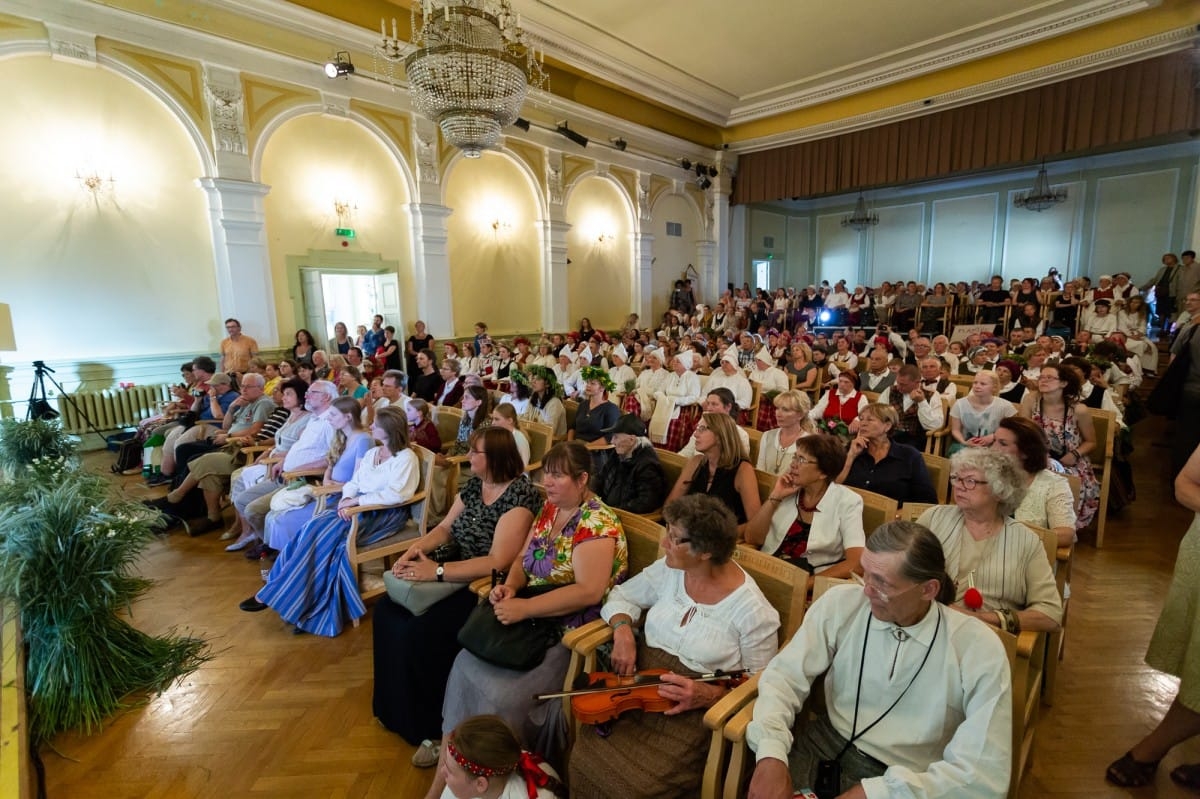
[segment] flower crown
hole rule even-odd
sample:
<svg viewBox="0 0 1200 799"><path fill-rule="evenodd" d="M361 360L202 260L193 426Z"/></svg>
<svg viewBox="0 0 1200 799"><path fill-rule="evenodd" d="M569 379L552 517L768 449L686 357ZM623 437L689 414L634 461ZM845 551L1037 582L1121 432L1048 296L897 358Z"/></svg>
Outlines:
<svg viewBox="0 0 1200 799"><path fill-rule="evenodd" d="M585 381L596 381L601 384L605 391L610 392L614 390L616 386L607 371L600 367L594 366L587 366L580 370L581 378Z"/></svg>

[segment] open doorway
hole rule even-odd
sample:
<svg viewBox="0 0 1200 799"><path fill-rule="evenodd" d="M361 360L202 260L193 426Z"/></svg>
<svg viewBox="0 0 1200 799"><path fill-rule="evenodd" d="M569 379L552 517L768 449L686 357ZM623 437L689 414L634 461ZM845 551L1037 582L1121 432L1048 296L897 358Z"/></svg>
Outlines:
<svg viewBox="0 0 1200 799"><path fill-rule="evenodd" d="M396 327L397 338L403 340L406 334L400 306L398 262L384 261L375 253L345 253L338 251L309 250L307 255L287 256L288 284L297 326L302 326L311 331L320 347L332 338L335 322L345 323L352 338L358 325L370 325L375 313L383 316L385 325Z"/></svg>
<svg viewBox="0 0 1200 799"><path fill-rule="evenodd" d="M752 267L754 278L754 288L767 291L771 290L771 276L773 260L753 260Z"/></svg>

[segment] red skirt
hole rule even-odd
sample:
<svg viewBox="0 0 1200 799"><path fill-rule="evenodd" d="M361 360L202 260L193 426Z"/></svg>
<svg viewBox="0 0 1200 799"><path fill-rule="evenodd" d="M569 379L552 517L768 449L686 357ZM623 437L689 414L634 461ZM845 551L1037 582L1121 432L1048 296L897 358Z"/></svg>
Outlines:
<svg viewBox="0 0 1200 799"><path fill-rule="evenodd" d="M683 448L691 438L702 415L702 409L698 404L682 407L678 417L669 422L665 440L661 447L672 452L677 452Z"/></svg>
<svg viewBox="0 0 1200 799"><path fill-rule="evenodd" d="M777 428L776 413L776 409L772 400L762 397L759 405L757 421L755 427L758 430L763 432Z"/></svg>
<svg viewBox="0 0 1200 799"><path fill-rule="evenodd" d="M634 414L641 418L641 406L638 398L636 392L629 392L623 399L621 405L621 412L624 414Z"/></svg>

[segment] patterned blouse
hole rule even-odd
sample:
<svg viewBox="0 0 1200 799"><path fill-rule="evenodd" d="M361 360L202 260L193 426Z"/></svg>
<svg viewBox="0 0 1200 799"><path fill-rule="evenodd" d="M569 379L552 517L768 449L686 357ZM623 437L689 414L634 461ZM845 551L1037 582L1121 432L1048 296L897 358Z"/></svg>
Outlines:
<svg viewBox="0 0 1200 799"><path fill-rule="evenodd" d="M564 627L571 629L598 618L600 607L611 588L626 579L628 566L628 552L625 534L617 515L597 497L589 498L567 523L557 537L550 539L558 508L551 502L546 501L533 523L532 537L522 560L528 587L551 585L568 585L575 582L572 554L575 547L588 540L608 537L615 539L616 545L608 587L600 602L563 618Z"/></svg>
<svg viewBox="0 0 1200 799"><path fill-rule="evenodd" d="M491 548L496 527L503 515L514 508L523 507L536 515L542 504L542 497L526 475L522 474L510 483L501 496L489 505L485 504L482 497L482 479L472 476L462 488L459 495L463 503L463 510L451 525L450 535L461 549L461 558L465 560L487 555Z"/></svg>

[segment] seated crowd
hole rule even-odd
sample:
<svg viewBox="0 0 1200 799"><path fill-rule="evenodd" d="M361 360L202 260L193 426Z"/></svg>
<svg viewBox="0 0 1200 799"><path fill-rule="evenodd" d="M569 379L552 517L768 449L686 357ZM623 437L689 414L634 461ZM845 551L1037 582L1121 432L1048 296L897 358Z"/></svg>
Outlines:
<svg viewBox="0 0 1200 799"><path fill-rule="evenodd" d="M709 737L700 716L730 689L695 677L720 670L763 671L748 741L757 755L750 796L786 797L824 781L827 795L1005 796L1012 768L1009 664L999 639L987 630L1054 632L1062 621L1062 601L1034 524L1068 547L1099 512L1094 411L1135 412L1134 390L1158 362L1145 300L1126 275L1059 284L1053 273L1045 279L925 288L912 282L851 291L842 283L751 295L746 286L706 307L681 280L660 330L641 330L636 314L616 333L595 330L587 318L571 333L494 342L480 322L471 341L436 345L422 322L403 343L378 315L354 336L339 322L324 350L302 329L285 359L267 363L231 319L219 366L205 355L186 364L175 402L142 433L162 448L161 477L171 490L157 505L197 533L221 527L224 496L235 508L226 549L263 562L263 584L239 606L246 611L273 610L299 633L333 636L368 612L349 552L423 523L382 575L387 592L374 606L375 715L418 748L413 764L438 768L428 797L523 794L592 797L696 797ZM571 654L558 637L599 618L612 629L612 672L665 669L658 692L672 708L617 721L602 738L585 729L574 741L561 701L532 698L561 688ZM799 570L811 590L819 577L858 581L863 587L838 586L816 602L790 641L781 638L780 616L738 561L739 547L759 550ZM502 627L535 620L546 639L529 665L501 665L462 642L478 608L468 583L492 576L485 604ZM630 577L630 550L619 512L663 519L662 557ZM933 506L873 530L864 526L864 497ZM824 674L825 715L794 737L791 729L816 677ZM948 456L950 504L941 504L927 455ZM974 327L959 341L946 336L955 320Z"/></svg>

